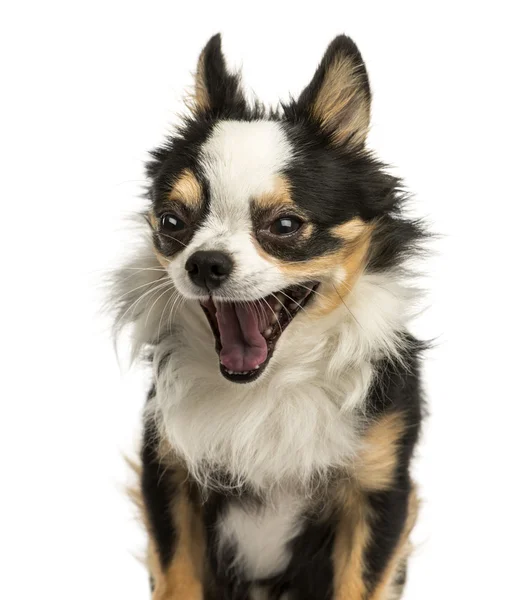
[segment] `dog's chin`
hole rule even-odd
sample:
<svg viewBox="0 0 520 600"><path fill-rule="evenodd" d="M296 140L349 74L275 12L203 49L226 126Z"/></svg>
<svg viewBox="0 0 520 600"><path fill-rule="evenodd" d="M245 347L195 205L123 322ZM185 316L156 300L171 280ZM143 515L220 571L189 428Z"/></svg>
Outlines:
<svg viewBox="0 0 520 600"><path fill-rule="evenodd" d="M215 349L219 358L221 373L226 379L235 383L250 383L256 380L265 372L276 349L278 341L297 315L310 302L319 284L313 281L288 287L258 300L233 302L210 297L199 302L207 318L215 339Z"/></svg>

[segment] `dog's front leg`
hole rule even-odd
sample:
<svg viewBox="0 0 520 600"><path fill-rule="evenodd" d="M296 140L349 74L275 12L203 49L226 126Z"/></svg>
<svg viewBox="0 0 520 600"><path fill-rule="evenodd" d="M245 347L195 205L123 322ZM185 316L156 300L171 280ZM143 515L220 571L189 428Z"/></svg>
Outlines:
<svg viewBox="0 0 520 600"><path fill-rule="evenodd" d="M148 553L148 566L152 583L152 600L204 600L203 577L205 558L205 542L200 507L191 496L185 470L174 462L165 450L161 449L156 430L149 425L145 431L141 458L142 466L140 495L143 514L149 538Z"/></svg>
<svg viewBox="0 0 520 600"><path fill-rule="evenodd" d="M175 540L170 559L167 563L161 561L157 553L156 546L154 540L150 540L149 551L149 567L154 586L152 600L203 600L204 595L203 584L204 544L199 518L184 494L184 490L178 490L176 497L172 502L172 509L175 526Z"/></svg>
<svg viewBox="0 0 520 600"><path fill-rule="evenodd" d="M337 532L333 559L334 565L334 600L398 600L402 594L404 583L409 544L409 536L415 521L417 510L417 501L414 489L407 490L399 489L376 493L365 493L358 490L348 494Z"/></svg>
<svg viewBox="0 0 520 600"><path fill-rule="evenodd" d="M408 464L410 455L407 449L410 445L406 437L412 429L402 413L396 412L379 417L364 433L363 448L352 471L350 480L341 491L338 502L339 520L337 528L333 555L334 573L334 600L398 600L402 594L405 576L410 534L416 519L418 505L415 490L409 476Z"/></svg>

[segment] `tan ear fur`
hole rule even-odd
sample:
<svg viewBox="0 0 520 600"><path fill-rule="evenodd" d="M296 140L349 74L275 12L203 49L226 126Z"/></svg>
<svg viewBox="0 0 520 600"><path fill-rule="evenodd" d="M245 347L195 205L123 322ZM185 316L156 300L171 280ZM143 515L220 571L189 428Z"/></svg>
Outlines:
<svg viewBox="0 0 520 600"><path fill-rule="evenodd" d="M370 102L363 90L359 75L359 66L356 66L350 57L338 56L326 71L323 84L312 107L313 117L319 121L324 129L331 134L335 144L342 145L347 142L357 146L364 144L369 129L370 115Z"/></svg>
<svg viewBox="0 0 520 600"><path fill-rule="evenodd" d="M366 68L358 48L351 39L345 36L337 36L329 46L311 82L302 93L296 105L296 113L305 115L317 124L330 138L333 144L337 146L357 149L364 146L369 127L371 93Z"/></svg>

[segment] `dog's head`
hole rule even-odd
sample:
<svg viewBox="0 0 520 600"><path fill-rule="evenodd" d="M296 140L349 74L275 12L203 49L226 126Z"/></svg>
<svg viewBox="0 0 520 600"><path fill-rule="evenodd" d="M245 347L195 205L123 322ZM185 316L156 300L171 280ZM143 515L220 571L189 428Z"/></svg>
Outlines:
<svg viewBox="0 0 520 600"><path fill-rule="evenodd" d="M192 111L181 129L156 151L148 167L152 205L150 219L156 255L182 297L199 302L214 333L223 376L230 380L243 383L253 381L265 370L281 336L286 336L302 316L319 319L342 304L363 270L392 267L407 241L405 229L396 225L395 212L399 202L396 180L385 173L365 148L370 116L370 90L366 68L356 45L348 38L340 35L330 44L312 80L297 100L270 112L247 103L238 76L227 71L218 35L208 42L198 61Z"/></svg>

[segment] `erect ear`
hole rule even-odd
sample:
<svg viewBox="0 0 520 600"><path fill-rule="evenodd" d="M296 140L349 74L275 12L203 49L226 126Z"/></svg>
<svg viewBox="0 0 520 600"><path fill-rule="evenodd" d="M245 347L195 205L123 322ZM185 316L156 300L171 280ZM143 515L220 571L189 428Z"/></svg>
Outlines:
<svg viewBox="0 0 520 600"><path fill-rule="evenodd" d="M341 147L360 148L364 145L369 126L370 116L370 89L367 71L359 50L352 40L341 34L331 42L310 84L305 88L297 102L296 109L298 113L304 112L305 116L315 122L331 139L334 144Z"/></svg>
<svg viewBox="0 0 520 600"><path fill-rule="evenodd" d="M195 81L194 109L196 113L216 116L225 114L233 109L244 110L246 106L245 98L241 88L239 75L228 73L221 47L221 34L216 34L209 41L199 57Z"/></svg>

